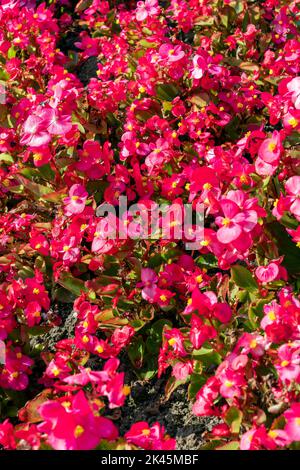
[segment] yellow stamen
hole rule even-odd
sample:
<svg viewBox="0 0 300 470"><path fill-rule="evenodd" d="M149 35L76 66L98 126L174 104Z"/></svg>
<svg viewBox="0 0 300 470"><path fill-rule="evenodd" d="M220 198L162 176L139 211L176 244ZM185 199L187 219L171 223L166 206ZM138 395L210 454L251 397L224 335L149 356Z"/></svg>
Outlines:
<svg viewBox="0 0 300 470"><path fill-rule="evenodd" d="M76 439L77 438L81 436L84 432L84 428L80 425L77 425L74 431L74 435Z"/></svg>

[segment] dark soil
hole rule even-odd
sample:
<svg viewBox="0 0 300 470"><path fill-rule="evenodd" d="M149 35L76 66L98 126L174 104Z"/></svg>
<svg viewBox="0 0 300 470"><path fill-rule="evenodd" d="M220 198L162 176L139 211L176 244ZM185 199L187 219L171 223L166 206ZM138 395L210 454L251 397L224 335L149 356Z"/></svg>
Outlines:
<svg viewBox="0 0 300 470"><path fill-rule="evenodd" d="M175 391L167 402L164 398L164 389L166 382L165 378L159 379L155 378L150 381L145 383L134 381L131 382L131 394L127 399L125 404L121 409L121 416L116 422L119 426L121 434L125 433L130 427L134 423L138 421L147 421L150 425L156 422L164 425L169 435L176 438L177 445L177 449L188 450L198 450L204 444L205 440L204 433L211 430L212 426L218 423L216 418L201 418L194 415L191 410L191 404L187 397L187 386L182 386Z"/></svg>

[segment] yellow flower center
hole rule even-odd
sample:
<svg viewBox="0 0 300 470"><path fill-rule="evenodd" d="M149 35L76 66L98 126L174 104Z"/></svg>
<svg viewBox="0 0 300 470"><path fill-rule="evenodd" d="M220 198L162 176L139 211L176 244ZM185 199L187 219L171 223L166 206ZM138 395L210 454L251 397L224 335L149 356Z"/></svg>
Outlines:
<svg viewBox="0 0 300 470"><path fill-rule="evenodd" d="M131 388L129 386L125 385L126 386L123 386L122 390L124 395L126 396L130 394Z"/></svg>
<svg viewBox="0 0 300 470"><path fill-rule="evenodd" d="M268 150L272 152L274 151L276 147L276 143L274 142L270 142L268 145Z"/></svg>
<svg viewBox="0 0 300 470"><path fill-rule="evenodd" d="M297 126L298 124L298 120L295 118L293 117L289 119L288 122L293 128Z"/></svg>
<svg viewBox="0 0 300 470"><path fill-rule="evenodd" d="M78 425L75 427L74 434L75 438L77 438L81 436L84 432L84 428L80 425Z"/></svg>
<svg viewBox="0 0 300 470"><path fill-rule="evenodd" d="M54 366L52 370L52 372L54 376L58 376L60 373L60 369L58 367Z"/></svg>
<svg viewBox="0 0 300 470"><path fill-rule="evenodd" d="M66 409L70 408L71 404L71 402L67 401L65 401L61 403L64 408Z"/></svg>
<svg viewBox="0 0 300 470"><path fill-rule="evenodd" d="M284 359L281 363L281 367L285 367L289 365L289 361L285 360Z"/></svg>
<svg viewBox="0 0 300 470"><path fill-rule="evenodd" d="M269 313L268 311L268 317L271 321L275 321L276 319L276 315L274 311L270 311Z"/></svg>
<svg viewBox="0 0 300 470"><path fill-rule="evenodd" d="M230 220L229 218L225 217L224 219L223 217L222 224L222 225L227 226L229 225L231 221Z"/></svg>
<svg viewBox="0 0 300 470"><path fill-rule="evenodd" d="M174 338L172 338L168 340L168 344L171 346L174 346L176 343L176 339Z"/></svg>
<svg viewBox="0 0 300 470"><path fill-rule="evenodd" d="M227 388L229 388L233 386L233 382L232 382L228 380L226 380L224 384Z"/></svg>

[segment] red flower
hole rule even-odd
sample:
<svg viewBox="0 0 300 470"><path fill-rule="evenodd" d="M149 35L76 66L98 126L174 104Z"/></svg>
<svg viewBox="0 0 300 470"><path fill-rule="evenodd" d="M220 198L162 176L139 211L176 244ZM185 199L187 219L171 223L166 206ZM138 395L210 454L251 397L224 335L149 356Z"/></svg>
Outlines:
<svg viewBox="0 0 300 470"><path fill-rule="evenodd" d="M118 435L116 427L109 419L99 416L94 413L90 404L81 390L75 395L55 401L48 401L42 404L39 408L39 413L44 421L37 426L39 431L46 434L48 443L56 450L90 450L95 448L102 439L113 440L117 439Z"/></svg>

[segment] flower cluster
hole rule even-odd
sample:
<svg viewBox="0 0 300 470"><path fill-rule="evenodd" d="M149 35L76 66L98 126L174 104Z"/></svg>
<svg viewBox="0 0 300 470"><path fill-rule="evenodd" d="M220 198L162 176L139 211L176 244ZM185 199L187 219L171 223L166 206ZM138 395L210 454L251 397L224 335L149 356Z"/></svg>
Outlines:
<svg viewBox="0 0 300 470"><path fill-rule="evenodd" d="M297 449L300 445L300 284L300 172L299 159L300 101L300 1L268 0L256 2L245 0L149 0L124 2L89 0L74 5L68 0L53 0L42 4L33 0L0 0L0 339L5 354L0 363L0 402L3 421L0 425L0 445L6 449L55 449L59 450L120 449L172 450L177 445L161 423L137 422L121 436L112 412L123 407L130 392L125 369L129 364L139 378L165 377L167 398L178 386L185 386L195 416L218 416L218 424L203 436L206 449ZM142 237L147 210L158 205L204 207L204 231L198 249L187 251L184 234L176 238L177 216L160 216L156 237ZM49 345L49 336L64 324L63 305L68 306L75 324L72 334ZM136 207L135 213L119 211L121 195ZM109 204L115 208L116 215L98 213ZM116 220L126 237L112 232Z"/></svg>

